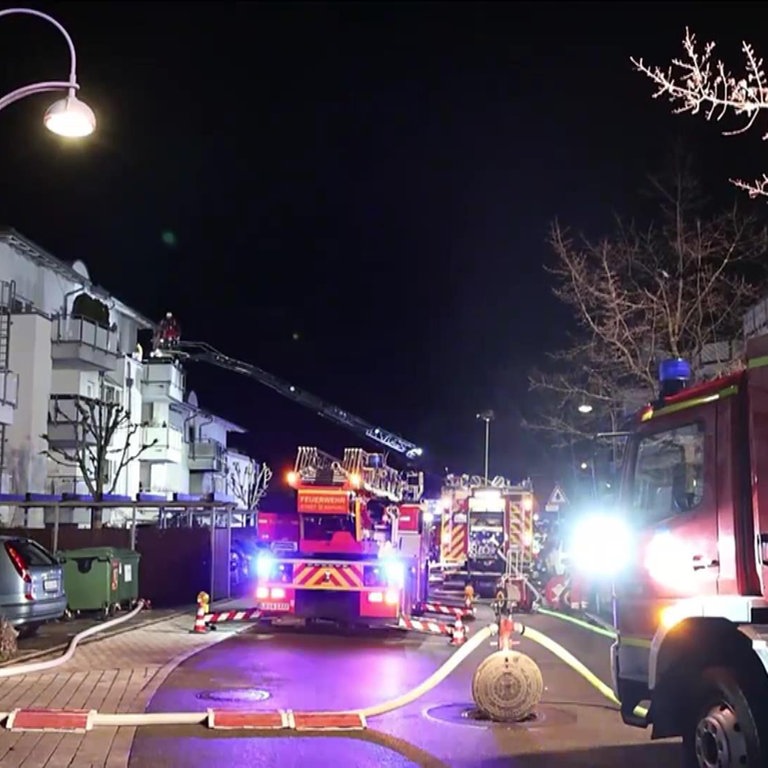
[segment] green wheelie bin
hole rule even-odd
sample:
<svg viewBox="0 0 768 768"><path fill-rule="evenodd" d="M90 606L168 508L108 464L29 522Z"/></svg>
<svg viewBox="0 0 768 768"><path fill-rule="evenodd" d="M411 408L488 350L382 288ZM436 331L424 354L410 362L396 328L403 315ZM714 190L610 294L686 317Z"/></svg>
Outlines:
<svg viewBox="0 0 768 768"><path fill-rule="evenodd" d="M119 575L119 561L113 547L91 547L78 549L61 551L57 555L62 565L65 592L67 596L69 610L73 613L84 612L102 612L107 616L118 601Z"/></svg>
<svg viewBox="0 0 768 768"><path fill-rule="evenodd" d="M117 602L124 608L129 608L133 606L137 603L139 596L139 563L141 556L139 553L129 549L119 549L115 551L115 557L119 560L118 579L118 598Z"/></svg>

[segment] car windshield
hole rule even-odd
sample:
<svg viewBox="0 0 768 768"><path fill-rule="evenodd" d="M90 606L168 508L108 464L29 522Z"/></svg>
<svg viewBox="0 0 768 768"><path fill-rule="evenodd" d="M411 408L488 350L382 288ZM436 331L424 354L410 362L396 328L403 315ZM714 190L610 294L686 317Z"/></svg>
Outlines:
<svg viewBox="0 0 768 768"><path fill-rule="evenodd" d="M19 554L26 562L28 567L58 565L57 561L44 549L34 541L25 539L14 539L9 542Z"/></svg>

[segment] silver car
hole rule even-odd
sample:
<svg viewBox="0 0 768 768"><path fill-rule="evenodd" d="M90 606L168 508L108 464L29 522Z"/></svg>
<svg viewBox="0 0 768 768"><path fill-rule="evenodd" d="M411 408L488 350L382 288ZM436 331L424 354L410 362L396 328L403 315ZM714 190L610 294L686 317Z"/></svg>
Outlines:
<svg viewBox="0 0 768 768"><path fill-rule="evenodd" d="M33 635L42 623L62 618L66 612L67 600L63 584L63 575L61 565L47 550L31 539L12 536L0 536L0 614L23 635Z"/></svg>

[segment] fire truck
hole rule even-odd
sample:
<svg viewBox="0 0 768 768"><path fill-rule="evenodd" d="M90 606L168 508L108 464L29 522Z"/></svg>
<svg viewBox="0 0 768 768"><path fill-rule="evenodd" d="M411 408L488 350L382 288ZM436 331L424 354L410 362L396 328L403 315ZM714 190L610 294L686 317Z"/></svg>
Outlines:
<svg viewBox="0 0 768 768"><path fill-rule="evenodd" d="M410 615L414 607L427 602L428 582L428 536L422 535L424 523L420 501L423 490L423 475L416 472L401 473L387 465L385 455L356 448L345 448L342 459L337 459L314 447L299 447L294 469L286 480L296 492L296 539L292 543L285 534L277 536L263 529L258 532L261 542L272 539L270 548L261 551L256 562L256 604L265 616L291 616L312 620L327 620L342 624L397 625L399 618ZM269 517L263 526L272 525Z"/></svg>
<svg viewBox="0 0 768 768"><path fill-rule="evenodd" d="M584 520L581 527L582 561L612 567L614 586L614 611L617 639L612 649L613 685L625 724L652 728L652 738L682 736L686 768L761 768L768 765L768 402L768 334L746 340L746 364L742 370L702 384L691 385L691 367L682 359L664 361L659 369L660 393L658 400L635 415L627 431L617 509Z"/></svg>
<svg viewBox="0 0 768 768"><path fill-rule="evenodd" d="M514 484L502 477L496 477L488 483L481 477L448 475L442 490L440 516L441 525L440 542L440 564L445 572L471 581L480 594L495 594L501 580L506 580L508 585L514 582L519 593L516 602L526 604L526 578L533 560L534 495L530 481Z"/></svg>

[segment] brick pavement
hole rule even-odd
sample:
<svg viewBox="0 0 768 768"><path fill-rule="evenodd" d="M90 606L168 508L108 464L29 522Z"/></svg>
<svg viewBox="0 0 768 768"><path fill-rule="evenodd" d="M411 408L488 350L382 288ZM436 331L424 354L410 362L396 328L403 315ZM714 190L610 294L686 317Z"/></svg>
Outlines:
<svg viewBox="0 0 768 768"><path fill-rule="evenodd" d="M170 619L79 647L71 661L51 671L0 680L0 712L6 713L18 707L87 708L107 713L144 712L155 692L173 669L191 655L224 639L248 625L234 625L238 630L221 629L207 634L190 634L193 616ZM11 768L126 768L136 728L99 727L86 734L36 733L15 733L0 729L0 767Z"/></svg>

